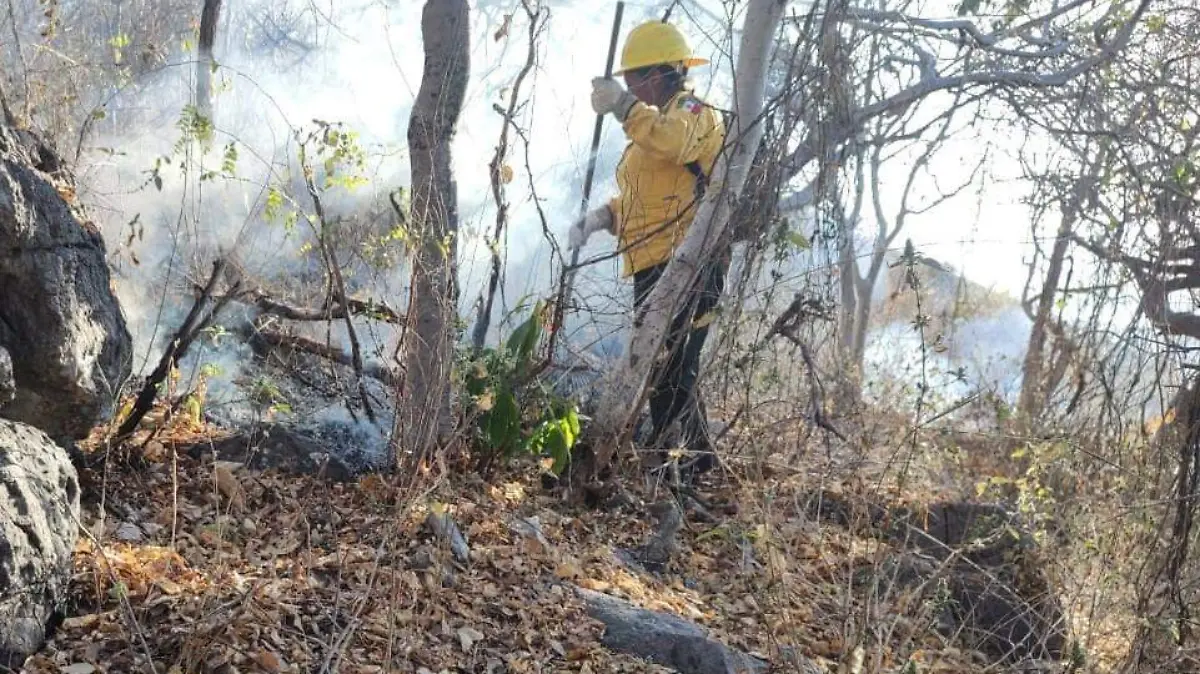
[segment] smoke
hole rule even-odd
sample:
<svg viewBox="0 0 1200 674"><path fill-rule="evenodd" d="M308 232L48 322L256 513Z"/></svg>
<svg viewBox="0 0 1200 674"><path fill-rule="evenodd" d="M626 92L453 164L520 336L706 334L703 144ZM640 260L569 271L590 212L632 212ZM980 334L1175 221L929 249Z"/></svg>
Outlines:
<svg viewBox="0 0 1200 674"><path fill-rule="evenodd" d="M314 119L340 123L357 133L366 155L364 186L351 193L336 189L324 194L330 218L356 235L340 242L339 252L354 296L378 299L403 312L407 301L409 269L400 254L384 267L365 264L364 239L389 233L396 223L386 195L411 183L405 133L423 69L420 2L332 3L320 13L308 2L227 3L218 33L214 133L207 155L192 144L177 153L184 107L191 102L194 66L188 53L124 88L97 92L83 110L102 107L106 115L86 138L79 197L95 211L110 248L117 290L135 339L137 372L147 374L191 305L194 286L203 283L217 254L231 255L248 277L299 302L319 303L325 292L323 267L311 249L312 237L302 219L292 227L263 213L273 186L294 197L301 209L312 212L297 166L298 130L312 131ZM511 135L508 227L499 246L505 268L488 338L495 341L526 315L533 300L550 297L563 264L547 234L564 246L567 229L579 215L595 117L588 103L591 77L602 74L612 27L611 7L580 1L551 3L547 31L539 37L536 63L520 92L516 123L523 133ZM471 76L453 150L460 209L460 314L471 324L492 264L486 238L496 223L488 167L504 122L494 106L503 106L526 57L528 24L518 3L478 0L471 11ZM564 332L573 347L610 357L622 352L631 298L611 236L598 233L583 251L582 259L602 258L579 271L574 290L583 309L569 316ZM728 107L736 37L728 34L725 2L690 0L680 3L672 16L712 65L693 71L700 94L719 107ZM188 382L206 372L211 400L234 410L257 375L246 344L234 335L208 334L180 366ZM600 144L590 204L597 205L615 192L614 170L626 139L610 117ZM390 364L399 336L396 326L358 318L354 322L368 362ZM288 325L314 340L350 349L344 324ZM763 272L757 285L765 287L773 270L796 278L829 263L814 252ZM621 35L641 21L659 17L669 2L627 3ZM293 32L265 34L263 18L300 17ZM221 323L232 330L254 318L243 306L229 306ZM229 144L237 150L236 171L226 176L220 170ZM308 412L333 419L345 412L336 407Z"/></svg>
<svg viewBox="0 0 1200 674"><path fill-rule="evenodd" d="M386 195L410 183L406 136L409 113L421 79L424 58L420 30L422 3L365 3L336 7L288 36L308 39L310 50L263 39L263 17L298 16L311 4L260 2L227 6L218 33L214 129L207 148L186 141L186 106L192 103L194 66L188 53L121 88L96 91L81 107L104 113L91 122L78 172L81 200L94 210L109 247L115 286L135 342L135 375L148 373L191 306L195 287L203 284L217 255L229 256L247 277L300 302L319 303L325 291L323 266L311 248L313 239L302 216L292 227L264 213L273 190L288 195L306 212L314 210L300 179L298 132L312 131L316 120L338 123L357 133L366 157L364 186L352 193L335 189L322 195L330 218L362 236L388 234L396 223ZM511 135L508 227L500 245L505 271L492 320L493 341L523 317L533 300L550 296L562 265L547 234L564 244L567 227L579 216L594 115L587 103L591 77L602 74L613 17L586 2L552 3L547 31L539 36L537 62L520 92L516 122L524 133ZM496 222L488 169L504 121L494 106L507 106L511 86L527 55L528 24L517 4L480 1L471 13L471 78L454 148L454 169L460 201L460 314L473 321L475 304L490 272L491 254L485 238ZM573 344L611 353L617 348L630 294L616 258L586 266L575 284L586 310L570 317L565 330ZM195 382L203 370L211 402L232 411L246 396L245 383L258 376L244 341L217 331L199 342L180 366L186 382ZM409 270L400 254L388 268L364 264L362 241L343 241L339 251L354 296L377 299L403 311L407 298ZM708 36L720 36L720 2L686 3L675 13L699 51L714 61L700 89L722 105L720 81L728 82L729 59ZM616 123L608 119L597 159L592 205L600 204L616 190L612 175L625 141ZM399 335L395 326L358 318L354 323L369 362L390 362ZM344 324L288 325L308 338L350 349ZM655 5L628 5L621 33L663 10ZM232 331L254 318L245 307L230 304L219 322ZM609 255L615 242L602 233L585 249L583 258ZM237 158L233 172L223 173L231 147Z"/></svg>
<svg viewBox="0 0 1200 674"><path fill-rule="evenodd" d="M1022 361L1027 346L1031 323L1020 307L1014 303L987 314L959 319L941 333L940 345L935 347L936 329L927 329L923 338L910 321L898 320L871 330L868 336L864 362L864 379L871 384L867 389L867 397L881 403L893 398L898 387L909 391L913 400L920 394L928 409L948 408L956 402L978 393L987 393L1014 405L1020 390Z"/></svg>

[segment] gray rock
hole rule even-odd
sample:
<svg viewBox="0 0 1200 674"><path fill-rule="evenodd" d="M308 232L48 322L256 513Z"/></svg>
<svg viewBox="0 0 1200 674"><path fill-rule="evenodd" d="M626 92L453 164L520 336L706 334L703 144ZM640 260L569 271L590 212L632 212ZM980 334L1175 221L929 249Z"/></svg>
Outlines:
<svg viewBox="0 0 1200 674"><path fill-rule="evenodd" d="M44 156L32 160L10 131L0 124L0 344L10 352L16 388L14 399L0 407L0 416L27 423L42 430L63 445L85 436L97 421L111 413L117 390L131 371L132 343L122 312L111 288L104 243L97 228L76 208L63 199L51 178L34 166L48 166Z"/></svg>
<svg viewBox="0 0 1200 674"><path fill-rule="evenodd" d="M71 555L78 535L77 524L80 510L78 478L66 452L42 432L27 425L0 419L0 670L20 671L23 660L43 645L51 622L60 616L67 594L71 570Z"/></svg>
<svg viewBox="0 0 1200 674"><path fill-rule="evenodd" d="M601 641L607 648L675 669L683 674L750 674L768 671L767 662L728 647L709 636L705 630L696 624L674 615L642 609L612 596L580 588L576 588L585 601L589 615L605 624L606 628Z"/></svg>
<svg viewBox="0 0 1200 674"><path fill-rule="evenodd" d="M0 346L0 406L4 405L12 400L15 394L15 383L13 375L13 369L11 357L7 350Z"/></svg>

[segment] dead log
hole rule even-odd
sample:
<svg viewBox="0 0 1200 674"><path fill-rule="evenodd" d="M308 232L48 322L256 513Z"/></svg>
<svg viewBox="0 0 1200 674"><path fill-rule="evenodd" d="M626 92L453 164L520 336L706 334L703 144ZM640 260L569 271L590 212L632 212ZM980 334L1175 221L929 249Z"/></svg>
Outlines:
<svg viewBox="0 0 1200 674"><path fill-rule="evenodd" d="M364 316L392 324L402 325L405 319L403 315L381 302L348 298L345 304L327 302L327 306L315 308L294 305L275 298L259 290L255 290L247 294L247 298L252 304L265 313L290 320L303 321L319 321L335 319L345 319L349 315Z"/></svg>
<svg viewBox="0 0 1200 674"><path fill-rule="evenodd" d="M312 339L280 331L263 328L259 328L254 334L253 338L260 340L264 343L277 348L292 349L321 357L347 367L353 367L353 362L350 356L344 353L339 349ZM393 387L399 384L399 378L392 372L381 366L365 365L363 373Z"/></svg>

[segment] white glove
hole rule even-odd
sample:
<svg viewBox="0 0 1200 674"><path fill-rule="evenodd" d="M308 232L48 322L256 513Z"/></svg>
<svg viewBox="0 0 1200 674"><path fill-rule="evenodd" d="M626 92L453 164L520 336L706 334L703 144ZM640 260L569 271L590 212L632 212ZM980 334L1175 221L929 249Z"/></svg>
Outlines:
<svg viewBox="0 0 1200 674"><path fill-rule="evenodd" d="M599 115L611 113L618 121L623 123L631 108L637 101L637 97L630 93L619 83L612 79L597 77L592 80L593 91L591 95L591 103L594 111Z"/></svg>
<svg viewBox="0 0 1200 674"><path fill-rule="evenodd" d="M573 225L568 232L568 249L573 251L583 247L592 233L602 230L612 231L613 219L611 211L607 205L605 205L590 211Z"/></svg>

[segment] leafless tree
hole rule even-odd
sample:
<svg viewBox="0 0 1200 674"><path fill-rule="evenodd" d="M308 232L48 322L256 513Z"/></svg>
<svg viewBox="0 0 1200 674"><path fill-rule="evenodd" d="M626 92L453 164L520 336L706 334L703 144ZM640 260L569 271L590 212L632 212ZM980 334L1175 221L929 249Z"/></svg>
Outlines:
<svg viewBox="0 0 1200 674"><path fill-rule="evenodd" d="M1059 219L1036 307L1021 401L1022 414L1031 417L1060 402L1052 399L1044 343L1058 329L1067 340L1105 345L1090 365L1104 389L1100 411L1082 410L1071 401L1077 423L1099 425L1119 406L1109 363L1132 353L1139 357L1124 369L1125 378L1146 391L1142 399L1164 391L1169 419L1154 440L1131 456L1114 455L1144 505L1145 518L1129 522L1139 542L1139 561L1132 570L1137 593L1135 610L1147 626L1135 639L1125 671L1193 671L1197 665L1192 624L1197 570L1193 553L1197 537L1195 521L1200 492L1200 450L1193 356L1200 336L1200 315L1195 308L1200 291L1200 231L1195 224L1200 168L1195 161L1198 129L1194 115L1200 104L1194 44L1200 32L1200 16L1193 7L1167 6L1136 27L1121 63L1100 68L1059 95L1012 99L1027 120L1048 133L1063 160L1057 168L1032 175ZM1080 324L1069 332L1052 312L1058 298L1071 299L1083 294L1110 316L1130 315L1127 328L1115 333L1100 319L1101 313L1081 314ZM1091 271L1070 279L1063 269L1069 248L1090 259ZM1122 412L1141 421L1143 405Z"/></svg>

